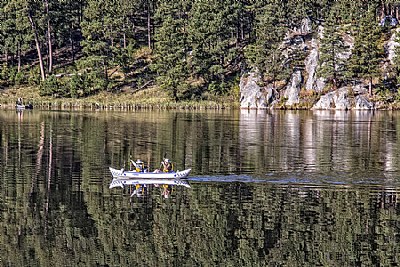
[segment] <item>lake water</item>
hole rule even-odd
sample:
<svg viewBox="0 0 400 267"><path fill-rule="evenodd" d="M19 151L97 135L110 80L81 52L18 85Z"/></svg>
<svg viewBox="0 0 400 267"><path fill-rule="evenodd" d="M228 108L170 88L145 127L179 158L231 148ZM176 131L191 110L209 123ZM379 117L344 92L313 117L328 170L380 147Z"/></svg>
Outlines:
<svg viewBox="0 0 400 267"><path fill-rule="evenodd" d="M0 110L0 266L391 266L400 264L400 207L397 198L400 192L400 112L293 111L170 111L139 111L135 112L101 111L59 111L27 110L22 112ZM192 168L188 181L191 187L154 185L108 189L112 177L107 167L129 168L129 158L146 161L151 170L158 168L163 156L173 159L176 169Z"/></svg>

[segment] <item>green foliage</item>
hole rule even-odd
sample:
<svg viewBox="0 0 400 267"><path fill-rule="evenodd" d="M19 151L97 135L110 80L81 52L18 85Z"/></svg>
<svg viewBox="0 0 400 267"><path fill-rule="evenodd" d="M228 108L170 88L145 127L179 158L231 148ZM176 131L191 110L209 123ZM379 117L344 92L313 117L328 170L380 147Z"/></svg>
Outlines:
<svg viewBox="0 0 400 267"><path fill-rule="evenodd" d="M6 85L23 84L38 85L41 79L37 53L33 53L37 42L43 56L44 74L54 73L63 74L58 85L59 89L50 89L48 83L54 82L51 77L41 86L44 94L57 95L67 97L84 97L105 90L113 89L121 84L129 84L138 89L154 82L176 101L201 98L201 94L214 95L225 95L234 89L230 79L246 72L249 68L256 67L262 75L264 83L272 83L277 88L287 83L294 70L304 70L304 60L308 52L302 47L287 43L296 35L306 43L316 36L316 26L324 26L324 32L320 44L320 61L318 75L328 79L330 87L335 88L341 84L363 80L376 81L381 74L379 69L383 53L382 29L377 27L380 15L399 12L400 8L396 1L304 0L237 1L233 0L188 1L147 0L129 1L94 0L76 1L34 1L10 0L0 2L0 63L3 67L0 72L1 83ZM355 38L353 56L347 61L343 54L350 51L349 47L344 47L344 37ZM305 36L298 30L306 21L314 32ZM144 59L135 57L134 52L145 47L150 51ZM53 50L55 69L50 70L51 46ZM393 77L399 75L399 64L396 58ZM67 65L66 73L60 72ZM71 75L72 71L82 75ZM387 39L391 29L387 29Z"/></svg>
<svg viewBox="0 0 400 267"><path fill-rule="evenodd" d="M341 19L339 6L337 3L331 10L324 26L324 30L322 34L322 38L320 40L320 51L318 75L327 79L331 84L334 91L343 82L345 75L346 67L346 59L344 55L348 50L344 43L344 34L341 28L340 19Z"/></svg>
<svg viewBox="0 0 400 267"><path fill-rule="evenodd" d="M74 98L82 97L84 95L84 91L87 85L86 83L85 85L85 79L79 75L76 74L72 76L69 81L69 92L71 97Z"/></svg>
<svg viewBox="0 0 400 267"><path fill-rule="evenodd" d="M42 96L58 96L58 94L61 88L60 89L60 84L55 76L56 75L50 75L46 80L40 83L39 90L39 94Z"/></svg>
<svg viewBox="0 0 400 267"><path fill-rule="evenodd" d="M288 29L286 23L286 9L284 5L281 5L280 1L276 0L269 3L260 8L257 9L256 18L255 17L256 24L255 29L257 37L256 42L249 46L245 54L250 64L256 66L262 75L266 77L266 80L273 81L285 78L281 75L284 74L284 58L281 46L284 36Z"/></svg>
<svg viewBox="0 0 400 267"><path fill-rule="evenodd" d="M9 74L9 68L7 64L5 63L4 62L1 68L0 77L0 78L5 81L7 81L8 80L10 75Z"/></svg>
<svg viewBox="0 0 400 267"><path fill-rule="evenodd" d="M158 11L157 9L156 17L160 22L160 26L155 36L156 41L155 48L155 61L151 68L158 74L157 81L161 87L168 91L174 100L179 100L183 94L178 91L185 91L188 87L184 85L188 77L187 54L189 50L187 46L187 33L185 30L187 22L186 7L183 2L180 1L171 3L168 1L160 1Z"/></svg>
<svg viewBox="0 0 400 267"><path fill-rule="evenodd" d="M71 76L67 81L68 89L68 96L74 98L86 97L95 93L106 89L106 81L98 76L95 72L91 73L77 74Z"/></svg>
<svg viewBox="0 0 400 267"><path fill-rule="evenodd" d="M226 77L227 72L232 68L231 64L240 53L235 45L238 41L235 35L239 14L243 13L243 8L242 4L232 1L220 1L214 0L212 1L195 1L190 11L189 15L190 19L188 27L188 39L191 47L190 54L190 67L195 77L204 80L205 84L209 84L209 88L217 89L211 83L215 84L223 81ZM203 19L207 16L207 20Z"/></svg>
<svg viewBox="0 0 400 267"><path fill-rule="evenodd" d="M17 72L15 75L15 77L14 84L17 85L21 85L26 83L25 73L24 75L24 73L20 71L21 72Z"/></svg>
<svg viewBox="0 0 400 267"><path fill-rule="evenodd" d="M359 22L355 28L356 30L355 42L351 57L348 63L351 78L360 79L368 79L371 87L372 85L372 79L380 76L380 62L382 61L384 53L380 40L381 34L381 30L376 23L375 15L374 12L375 8L369 8L367 7Z"/></svg>
<svg viewBox="0 0 400 267"><path fill-rule="evenodd" d="M40 75L40 71L39 66L35 66L30 68L28 76L28 84L32 86L39 85L40 83L40 79L41 79Z"/></svg>

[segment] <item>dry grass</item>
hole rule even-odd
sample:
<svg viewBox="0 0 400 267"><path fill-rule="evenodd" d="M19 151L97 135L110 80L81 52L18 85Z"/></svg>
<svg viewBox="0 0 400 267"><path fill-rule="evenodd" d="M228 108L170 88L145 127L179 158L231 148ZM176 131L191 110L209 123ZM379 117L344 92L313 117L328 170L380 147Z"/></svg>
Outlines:
<svg viewBox="0 0 400 267"><path fill-rule="evenodd" d="M15 102L19 97L23 98L25 104L30 102L36 107L48 109L77 109L81 108L100 109L119 109L123 110L146 109L229 109L238 107L238 103L235 103L227 97L222 99L197 101L188 101L176 102L170 98L165 92L153 87L133 93L125 92L116 93L106 92L102 92L96 95L84 98L75 99L73 98L56 98L40 96L38 88L32 87L25 87L21 88L11 88L0 91L0 103L3 108L14 108Z"/></svg>

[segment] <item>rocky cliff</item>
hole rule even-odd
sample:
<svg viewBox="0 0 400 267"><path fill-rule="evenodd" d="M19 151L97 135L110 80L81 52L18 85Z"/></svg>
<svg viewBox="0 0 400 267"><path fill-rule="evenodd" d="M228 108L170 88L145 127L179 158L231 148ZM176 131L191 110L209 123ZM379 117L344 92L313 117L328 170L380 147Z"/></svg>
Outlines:
<svg viewBox="0 0 400 267"><path fill-rule="evenodd" d="M294 49L300 49L307 52L303 68L294 70L284 87L277 89L272 84L268 84L261 86L263 83L256 69L243 75L240 82L240 106L244 109L262 109L279 108L296 109L300 108L315 109L339 109L343 110L358 109L373 109L388 108L387 104L368 95L368 85L361 83L341 87L334 91L327 90L326 80L322 77L317 76L319 53L319 38L323 33L323 28L319 27L316 33L312 32L308 22L304 21L300 29L293 34L288 34L282 45L287 45L287 50ZM399 44L396 40L396 34L400 30L396 29L391 32L391 37L385 44L385 51L386 59L382 67L384 72L393 65L394 50ZM354 38L351 36L344 36L345 45L350 48L348 53L341 55L345 60L351 56L351 49L354 44Z"/></svg>

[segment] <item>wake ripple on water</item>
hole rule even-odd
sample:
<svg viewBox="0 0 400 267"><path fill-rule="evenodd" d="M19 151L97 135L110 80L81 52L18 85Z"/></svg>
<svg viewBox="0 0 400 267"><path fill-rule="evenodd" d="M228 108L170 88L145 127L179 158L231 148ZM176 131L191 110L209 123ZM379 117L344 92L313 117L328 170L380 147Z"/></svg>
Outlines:
<svg viewBox="0 0 400 267"><path fill-rule="evenodd" d="M265 176L245 174L245 175L239 174L192 176L187 179L192 182L207 183L253 183L258 184L265 183L269 184L292 185L300 185L321 186L325 185L338 186L371 186L400 187L400 177L395 173L383 173L375 174L377 173L337 172L332 172L328 174L324 173L305 173L301 172L289 173L278 173L273 172L271 173L266 173Z"/></svg>

